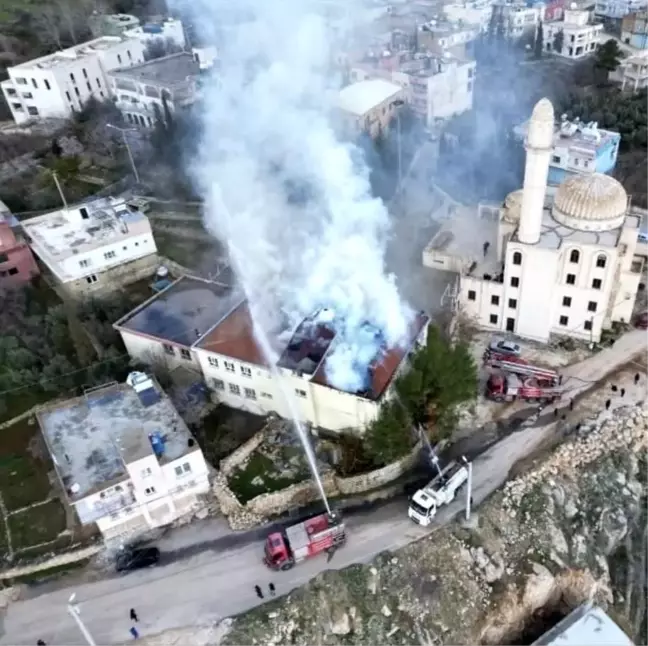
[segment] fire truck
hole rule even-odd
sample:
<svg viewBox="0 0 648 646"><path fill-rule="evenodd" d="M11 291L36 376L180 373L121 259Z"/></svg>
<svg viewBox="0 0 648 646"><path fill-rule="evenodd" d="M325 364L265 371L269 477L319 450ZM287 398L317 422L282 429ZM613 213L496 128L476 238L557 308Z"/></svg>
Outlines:
<svg viewBox="0 0 648 646"><path fill-rule="evenodd" d="M519 357L488 351L484 355L484 364L489 367L498 369L510 374L516 375L519 377L534 377L544 383L550 383L555 386L559 386L560 378L558 373L554 370L534 365Z"/></svg>
<svg viewBox="0 0 648 646"><path fill-rule="evenodd" d="M412 496L408 512L408 516L420 525L427 526L431 523L437 512L438 508L451 502L455 497L458 490L468 479L469 465L464 458L461 462L452 461L427 485Z"/></svg>
<svg viewBox="0 0 648 646"><path fill-rule="evenodd" d="M552 378L546 379L539 377L521 377L515 373L491 374L486 384L486 397L498 402L519 400L546 402L552 402L561 397L561 390L557 385L557 381Z"/></svg>
<svg viewBox="0 0 648 646"><path fill-rule="evenodd" d="M323 552L331 553L345 544L347 532L339 514L332 512L318 515L287 528L283 531L270 533L266 540L264 562L268 567L274 570L288 570L299 562Z"/></svg>

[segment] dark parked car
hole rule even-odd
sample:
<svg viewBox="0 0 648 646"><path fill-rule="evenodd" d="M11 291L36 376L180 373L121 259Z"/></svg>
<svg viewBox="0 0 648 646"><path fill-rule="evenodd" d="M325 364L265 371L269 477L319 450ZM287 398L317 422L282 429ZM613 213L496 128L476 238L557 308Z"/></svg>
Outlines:
<svg viewBox="0 0 648 646"><path fill-rule="evenodd" d="M154 547L141 547L143 548L126 549L118 554L116 561L116 570L119 572L125 572L152 566L159 562L160 552L158 548Z"/></svg>

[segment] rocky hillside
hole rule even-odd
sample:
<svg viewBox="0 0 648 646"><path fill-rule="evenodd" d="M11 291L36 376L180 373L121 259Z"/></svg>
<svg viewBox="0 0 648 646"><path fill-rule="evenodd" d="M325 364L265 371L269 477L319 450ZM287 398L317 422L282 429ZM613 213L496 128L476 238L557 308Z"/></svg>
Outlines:
<svg viewBox="0 0 648 646"><path fill-rule="evenodd" d="M514 481L478 509L468 528L455 524L437 531L395 554L384 553L368 565L328 572L286 597L267 604L233 620L221 642L227 644L457 644L529 644L574 607L589 599L599 601L636 643L647 643L645 594L646 584L646 488L645 484L648 413L644 406L619 409L607 422L582 424L577 434L537 467Z"/></svg>

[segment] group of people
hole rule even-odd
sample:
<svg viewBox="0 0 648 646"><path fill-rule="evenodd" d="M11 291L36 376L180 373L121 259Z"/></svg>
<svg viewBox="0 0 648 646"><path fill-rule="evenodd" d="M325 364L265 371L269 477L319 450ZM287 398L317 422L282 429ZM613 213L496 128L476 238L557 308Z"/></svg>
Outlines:
<svg viewBox="0 0 648 646"><path fill-rule="evenodd" d="M255 585L255 591L257 595L260 599L263 599L264 597L262 589L259 585ZM271 582L268 587L269 588L270 596L275 596L276 592L275 585Z"/></svg>

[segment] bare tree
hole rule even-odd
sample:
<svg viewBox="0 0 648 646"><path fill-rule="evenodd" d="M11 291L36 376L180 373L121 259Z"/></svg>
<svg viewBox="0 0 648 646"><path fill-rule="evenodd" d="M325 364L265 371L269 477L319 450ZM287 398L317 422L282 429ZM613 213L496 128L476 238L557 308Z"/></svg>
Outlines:
<svg viewBox="0 0 648 646"><path fill-rule="evenodd" d="M45 44L50 45L56 45L59 49L63 49L61 33L60 17L56 9L53 5L44 4L31 14L34 26L39 31L41 35L39 39Z"/></svg>
<svg viewBox="0 0 648 646"><path fill-rule="evenodd" d="M80 40L79 36L83 36L83 32L87 32L88 17L91 12L91 7L86 0L56 0L55 6L60 13L61 21L65 26L67 32L72 43L76 45Z"/></svg>

